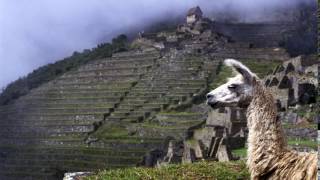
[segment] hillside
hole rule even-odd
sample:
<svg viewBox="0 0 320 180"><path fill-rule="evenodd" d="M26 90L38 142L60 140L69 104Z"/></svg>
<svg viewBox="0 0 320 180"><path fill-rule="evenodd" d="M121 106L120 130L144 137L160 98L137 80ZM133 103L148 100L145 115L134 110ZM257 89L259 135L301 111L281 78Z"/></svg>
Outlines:
<svg viewBox="0 0 320 180"><path fill-rule="evenodd" d="M54 63L43 66L35 70L26 76L19 79L11 83L4 88L0 95L0 105L6 105L13 102L16 99L20 97L29 93L33 89L38 87L43 84L53 80L58 77L67 72L78 68L80 66L92 61L103 58L110 57L113 53L126 50L128 41L126 35L120 35L117 37L112 39L112 43L104 43L97 45L97 47L90 49L92 50L87 49L80 53L75 51L72 56L65 58Z"/></svg>
<svg viewBox="0 0 320 180"><path fill-rule="evenodd" d="M211 111L205 104L205 94L227 78L230 73L221 63L224 58L235 58L241 60L262 78L271 73L272 69L290 58L287 52L283 49L278 47L262 46L257 47L250 42L235 41L220 33L215 32L211 21L203 17L191 25L185 24L178 26L177 30L164 31L156 33L140 33L136 39L127 47L127 51L113 53L111 57L104 57L90 61L71 69L36 87L29 89L27 93L8 104L0 106L0 163L0 179L62 179L64 172L85 171L96 171L100 169L108 169L132 167L137 165L144 166L184 162L193 162L204 159L220 160L224 159L231 160L236 158L221 155L213 147L218 141L222 150L245 148L246 121L243 117L243 109L227 109L223 111ZM222 140L225 133L230 137L228 143ZM171 157L167 156L169 150L173 153ZM180 166L172 166L174 170ZM299 139L292 139L300 143ZM204 165L199 164L199 169Z"/></svg>

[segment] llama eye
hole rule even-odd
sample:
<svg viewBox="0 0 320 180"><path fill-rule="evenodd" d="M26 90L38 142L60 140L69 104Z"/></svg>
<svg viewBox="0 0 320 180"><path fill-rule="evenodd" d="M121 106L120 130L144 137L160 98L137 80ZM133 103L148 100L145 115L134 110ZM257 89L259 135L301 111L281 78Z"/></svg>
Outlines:
<svg viewBox="0 0 320 180"><path fill-rule="evenodd" d="M230 89L234 89L238 86L236 84L232 84L227 87Z"/></svg>

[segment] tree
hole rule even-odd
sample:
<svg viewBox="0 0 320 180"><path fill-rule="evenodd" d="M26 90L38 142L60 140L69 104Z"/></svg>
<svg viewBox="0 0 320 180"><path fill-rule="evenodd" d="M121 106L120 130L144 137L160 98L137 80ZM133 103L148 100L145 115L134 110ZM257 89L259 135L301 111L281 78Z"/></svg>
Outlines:
<svg viewBox="0 0 320 180"><path fill-rule="evenodd" d="M120 35L119 35L115 38L112 39L113 52L117 52L126 51L128 48L128 39L126 35L122 34Z"/></svg>

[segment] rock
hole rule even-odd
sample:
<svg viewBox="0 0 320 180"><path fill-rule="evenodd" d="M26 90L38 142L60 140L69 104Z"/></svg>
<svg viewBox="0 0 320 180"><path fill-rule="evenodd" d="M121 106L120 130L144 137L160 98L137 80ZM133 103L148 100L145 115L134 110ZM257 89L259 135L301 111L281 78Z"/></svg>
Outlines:
<svg viewBox="0 0 320 180"><path fill-rule="evenodd" d="M306 126L310 124L310 123L306 118L302 117L303 118L298 118L297 123L296 124L300 126Z"/></svg>
<svg viewBox="0 0 320 180"><path fill-rule="evenodd" d="M232 154L229 147L229 143L227 138L223 138L220 143L219 146L216 157L217 157L218 160L222 162L226 161L230 161L233 160Z"/></svg>
<svg viewBox="0 0 320 180"><path fill-rule="evenodd" d="M189 145L185 144L183 155L182 159L182 163L190 163L195 162L196 158L196 154L195 152Z"/></svg>
<svg viewBox="0 0 320 180"><path fill-rule="evenodd" d="M138 164L139 166L154 167L158 164L159 159L162 159L163 158L165 153L162 151L164 150L157 149L153 150L147 153L146 157L145 155L141 163Z"/></svg>
<svg viewBox="0 0 320 180"><path fill-rule="evenodd" d="M79 180L84 177L87 176L94 174L91 172L73 172L71 173L65 173L64 176L63 180Z"/></svg>
<svg viewBox="0 0 320 180"><path fill-rule="evenodd" d="M265 80L265 84L272 92L275 96L276 99L280 100L281 104L280 110L285 110L290 106L294 106L298 104L302 105L315 103L317 94L318 81L317 78L319 71L319 61L312 56L299 56L286 61L275 69L272 75L267 76Z"/></svg>

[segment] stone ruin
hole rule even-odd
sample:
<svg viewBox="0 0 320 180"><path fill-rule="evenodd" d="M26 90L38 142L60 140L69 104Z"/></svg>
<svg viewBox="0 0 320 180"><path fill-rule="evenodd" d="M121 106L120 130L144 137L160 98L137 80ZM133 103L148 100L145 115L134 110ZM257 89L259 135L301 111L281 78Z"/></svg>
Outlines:
<svg viewBox="0 0 320 180"><path fill-rule="evenodd" d="M245 146L247 133L246 122L246 109L240 108L221 108L217 110L209 110L207 118L201 123L192 127L190 127L185 135L184 140L178 140L172 137L168 138L162 150L158 149L150 152L144 159L140 165L149 166L160 166L172 163L190 163L201 160L208 159L220 161L228 161L237 159L240 157L233 157L231 150L241 148Z"/></svg>
<svg viewBox="0 0 320 180"><path fill-rule="evenodd" d="M279 47L279 42L281 38L273 38L280 35L277 33L282 31L287 28L292 28L291 26L286 24L281 26L270 24L264 24L264 32L261 33L260 25L250 24L233 24L231 27L228 23L223 25L203 16L200 7L196 7L189 10L184 23L179 25L176 30L165 31L157 33L150 33L140 32L138 38L132 43L134 48L141 49L155 48L159 50L166 51L170 49L175 49L182 50L186 53L191 54L199 54L197 55L210 54L211 60L221 60L227 58L234 58L240 60L256 59L259 60L269 60L274 59L283 61L289 59L289 56L285 49ZM240 29L242 34L247 34L240 37L239 39L236 32ZM234 33L228 34L229 31Z"/></svg>
<svg viewBox="0 0 320 180"><path fill-rule="evenodd" d="M239 148L244 147L245 143L246 130L246 126L245 109L237 108L221 108L217 110L210 110L208 113L208 117L205 124L200 128L195 128L192 133L189 141L195 141L194 143L190 143L189 148L191 149L188 151L193 151L200 150L201 153L198 153L197 159L205 159L209 158L215 159L219 161L225 161L234 160L230 150Z"/></svg>
<svg viewBox="0 0 320 180"><path fill-rule="evenodd" d="M206 18L203 17L203 15L202 11L198 5L197 7L191 8L188 12L186 17L186 21L185 23L178 26L177 31L179 33L188 33L192 34L197 35L201 34L204 30L209 28L210 24L212 24L212 22L210 19Z"/></svg>
<svg viewBox="0 0 320 180"><path fill-rule="evenodd" d="M187 24L192 24L201 19L202 19L203 12L202 11L199 6L197 6L195 7L190 9L187 14L186 20Z"/></svg>
<svg viewBox="0 0 320 180"><path fill-rule="evenodd" d="M278 115L283 124L287 124L291 128L284 128L286 135L292 139L306 139L316 141L317 133L316 129L309 125L315 125L318 121L319 117L319 113L313 113L315 112L319 112L319 106L317 101L319 88L319 72L320 62L317 56L299 56L286 61L274 69L273 73L265 78L265 84L273 93L276 99L276 105L278 109ZM292 148L299 151L309 151L311 148L301 147L294 145Z"/></svg>
<svg viewBox="0 0 320 180"><path fill-rule="evenodd" d="M299 56L286 61L277 67L271 75L267 76L264 80L267 87L272 91L275 96L277 100L277 106L280 111L284 111L291 107L298 105L312 104L316 102L317 90L318 86L319 66L319 60L315 57Z"/></svg>

